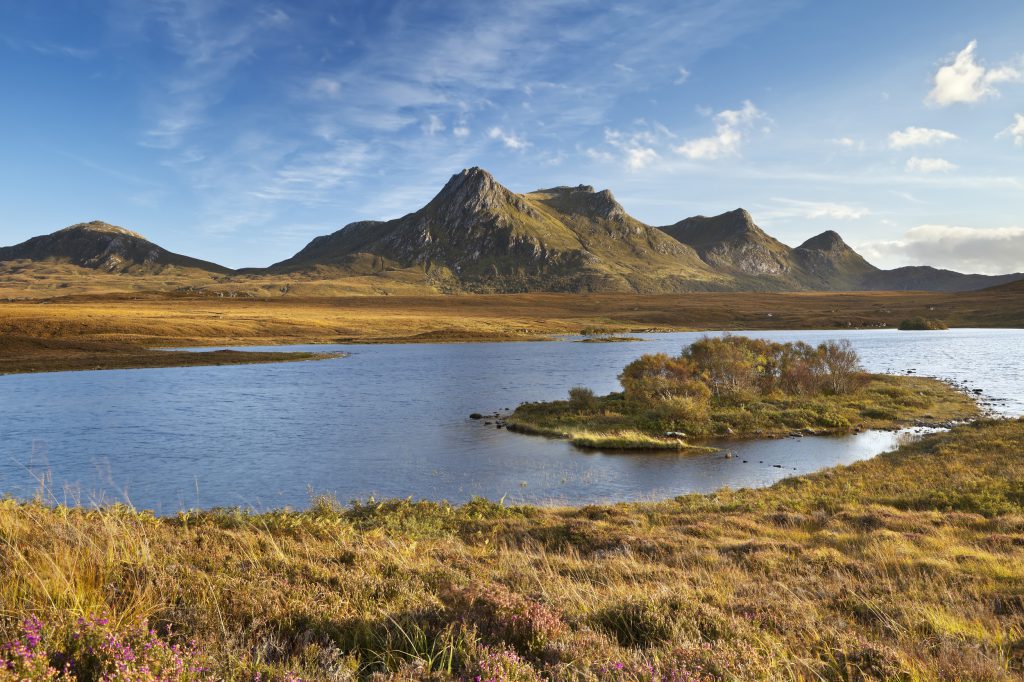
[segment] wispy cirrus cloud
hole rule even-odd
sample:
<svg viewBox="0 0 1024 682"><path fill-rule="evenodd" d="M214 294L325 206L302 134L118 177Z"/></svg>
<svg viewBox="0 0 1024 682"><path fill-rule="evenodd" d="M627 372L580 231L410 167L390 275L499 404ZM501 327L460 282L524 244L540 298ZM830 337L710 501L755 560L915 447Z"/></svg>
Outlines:
<svg viewBox="0 0 1024 682"><path fill-rule="evenodd" d="M144 133L142 145L164 149L174 149L182 143L187 133L202 123L209 107L223 97L223 85L236 69L259 50L261 38L285 27L290 18L282 9L271 6L251 6L241 19L231 13L232 6L217 0L154 0L143 4L123 4L117 23L122 30L143 39L150 30L162 33L179 61L160 82L155 84L151 99L155 120Z"/></svg>
<svg viewBox="0 0 1024 682"><path fill-rule="evenodd" d="M90 59L96 56L97 52L96 48L72 45L49 41L35 41L15 38L4 34L0 39L12 50L27 50L41 55L67 57L80 60Z"/></svg>
<svg viewBox="0 0 1024 682"><path fill-rule="evenodd" d="M770 218L799 218L810 219L855 220L868 215L872 212L865 207L833 202L798 200L783 198L774 198L773 201L776 205L758 213Z"/></svg>

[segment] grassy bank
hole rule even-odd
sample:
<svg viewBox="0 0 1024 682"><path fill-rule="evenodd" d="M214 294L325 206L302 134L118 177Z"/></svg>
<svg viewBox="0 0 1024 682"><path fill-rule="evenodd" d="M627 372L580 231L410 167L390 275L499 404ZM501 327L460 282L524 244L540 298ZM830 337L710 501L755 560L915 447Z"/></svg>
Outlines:
<svg viewBox="0 0 1024 682"><path fill-rule="evenodd" d="M336 353L296 352L270 352L219 350L201 352L153 350L133 344L120 342L58 339L43 339L3 334L0 338L0 374L118 369L252 364L331 359L342 356Z"/></svg>
<svg viewBox="0 0 1024 682"><path fill-rule="evenodd" d="M196 645L179 650L209 670L192 679L283 679L287 672L308 679L444 679L575 680L828 679L1014 679L1024 669L1024 421L979 422L915 442L873 460L781 482L771 488L686 496L664 502L561 509L504 506L479 500L462 506L392 501L341 507L322 501L307 511L248 514L231 511L196 512L165 520L119 507L95 511L0 502L0 636L32 641L19 624L29 613L41 619L38 647L57 657L95 629L113 631L130 643L137 619L147 617L160 641ZM109 624L75 623L87 614L107 614Z"/></svg>

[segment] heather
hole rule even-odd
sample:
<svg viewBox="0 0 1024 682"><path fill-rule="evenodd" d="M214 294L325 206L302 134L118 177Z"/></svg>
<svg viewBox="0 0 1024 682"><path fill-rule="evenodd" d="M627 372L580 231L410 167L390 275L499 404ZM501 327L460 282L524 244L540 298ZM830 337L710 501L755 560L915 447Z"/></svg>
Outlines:
<svg viewBox="0 0 1024 682"><path fill-rule="evenodd" d="M0 641L43 647L46 665L59 673L82 618L106 617L94 632L132 645L178 646L185 669L161 679L308 680L655 680L804 679L1005 680L1024 672L1024 421L982 421L904 444L898 451L853 465L792 479L762 490L728 490L655 502L562 508L508 506L480 499L461 505L390 499L343 505L322 498L305 510L255 513L231 509L197 511L164 518L123 507L92 509L0 501ZM42 623L41 645L26 641L25 622Z"/></svg>
<svg viewBox="0 0 1024 682"><path fill-rule="evenodd" d="M815 347L802 342L782 343L731 335L699 340L674 357L664 353L644 355L626 366L618 378L624 390L599 397L585 387L572 388L566 401L523 403L508 420L510 429L568 439L581 448L694 450L693 442L711 438L767 437L794 433L839 433L868 428L891 428L911 424L935 424L977 416L977 407L969 397L940 381L923 377L870 374L862 371L857 354L848 342L827 341Z"/></svg>

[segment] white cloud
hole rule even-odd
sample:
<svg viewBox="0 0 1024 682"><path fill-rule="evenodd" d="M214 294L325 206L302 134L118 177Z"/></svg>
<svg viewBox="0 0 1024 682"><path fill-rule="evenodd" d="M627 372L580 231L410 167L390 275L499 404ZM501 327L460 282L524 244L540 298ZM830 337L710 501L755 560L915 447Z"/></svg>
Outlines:
<svg viewBox="0 0 1024 682"><path fill-rule="evenodd" d="M956 134L938 129L909 126L901 131L894 131L889 136L889 147L893 149L900 149L913 146L927 146L940 144L944 142L959 139Z"/></svg>
<svg viewBox="0 0 1024 682"><path fill-rule="evenodd" d="M747 132L758 119L765 118L765 114L750 101L746 100L740 110L723 110L714 116L716 135L690 140L674 148L675 152L691 159L709 160L737 154Z"/></svg>
<svg viewBox="0 0 1024 682"><path fill-rule="evenodd" d="M870 214L870 209L838 203L797 200L781 198L772 199L780 206L762 213L767 217L778 218L802 218L811 219L826 218L836 220L850 220L857 219Z"/></svg>
<svg viewBox="0 0 1024 682"><path fill-rule="evenodd" d="M864 151L866 146L864 140L857 140L847 136L835 138L830 140L831 143L837 146L849 149L854 149L858 151Z"/></svg>
<svg viewBox="0 0 1024 682"><path fill-rule="evenodd" d="M630 171L640 170L659 160L660 156L653 146L659 142L661 133L656 126L653 130L649 127L628 134L620 131L609 129L605 129L605 139L608 144L622 152L626 167ZM591 158L597 160L610 160L613 155L592 149L588 149L586 153ZM647 125L645 121L640 120L638 124Z"/></svg>
<svg viewBox="0 0 1024 682"><path fill-rule="evenodd" d="M325 77L320 77L313 80L310 86L310 94L320 97L335 98L339 96L341 92L341 85L337 80Z"/></svg>
<svg viewBox="0 0 1024 682"><path fill-rule="evenodd" d="M1009 65L987 68L975 61L976 40L972 40L967 46L954 57L952 62L940 67L934 77L934 87L925 99L927 103L944 107L956 103L972 103L991 96L998 96L999 92L995 86L999 83L1021 81L1024 76L1019 68Z"/></svg>
<svg viewBox="0 0 1024 682"><path fill-rule="evenodd" d="M875 242L859 245L858 250L870 261L888 267L909 264L922 264L968 272L999 274L1024 271L1024 227L978 228L932 224L926 224L909 229L900 239Z"/></svg>
<svg viewBox="0 0 1024 682"><path fill-rule="evenodd" d="M422 129L427 135L431 136L444 131L446 127L439 117L435 114L431 114L426 122L422 125Z"/></svg>
<svg viewBox="0 0 1024 682"><path fill-rule="evenodd" d="M468 137L471 131L467 126L463 125L458 126L454 127L452 132L455 137L459 138L463 138Z"/></svg>
<svg viewBox="0 0 1024 682"><path fill-rule="evenodd" d="M590 147L585 150L584 154L590 159L597 161L606 162L610 161L615 157L609 152Z"/></svg>
<svg viewBox="0 0 1024 682"><path fill-rule="evenodd" d="M506 132L502 128L495 126L488 131L488 138L496 140L500 140L507 148L515 150L521 150L526 148L529 144L526 140L510 132Z"/></svg>
<svg viewBox="0 0 1024 682"><path fill-rule="evenodd" d="M913 173L927 173L946 172L956 169L956 165L942 158L924 158L915 156L908 159L905 165L905 171Z"/></svg>
<svg viewBox="0 0 1024 682"><path fill-rule="evenodd" d="M1024 115L1020 114L1014 114L1015 120L1016 121L998 135L1000 136L1012 135L1015 145L1024 146Z"/></svg>
<svg viewBox="0 0 1024 682"><path fill-rule="evenodd" d="M681 85L685 83L689 78L691 74L689 70L683 67L679 67L677 72L677 76L674 81L674 85Z"/></svg>
<svg viewBox="0 0 1024 682"><path fill-rule="evenodd" d="M647 147L637 147L626 150L626 161L627 167L631 170L640 170L660 158L654 149Z"/></svg>

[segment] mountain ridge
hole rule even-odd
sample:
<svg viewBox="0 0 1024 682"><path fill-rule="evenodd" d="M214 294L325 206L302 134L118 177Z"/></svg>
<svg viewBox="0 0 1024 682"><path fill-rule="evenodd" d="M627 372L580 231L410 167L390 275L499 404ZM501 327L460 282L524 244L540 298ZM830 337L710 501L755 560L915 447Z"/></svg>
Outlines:
<svg viewBox="0 0 1024 682"><path fill-rule="evenodd" d="M779 291L910 290L959 291L996 286L1024 278L1024 274L990 275L964 274L927 266L910 266L883 271L868 262L831 229L820 233L792 248L760 229L749 212L740 208L714 216L697 215L667 226L650 226L630 216L608 189L598 190L589 185L564 185L518 194L503 186L488 171L475 166L455 174L424 207L396 219L355 221L332 233L314 238L294 255L265 268L230 269L217 264L170 252L135 232L99 221L80 223L0 250L0 262L59 262L113 274L158 274L169 268L191 269L235 279L284 278L313 281L359 277L382 281L393 279L447 293L467 292L506 293L540 291L666 293L693 291Z"/></svg>

